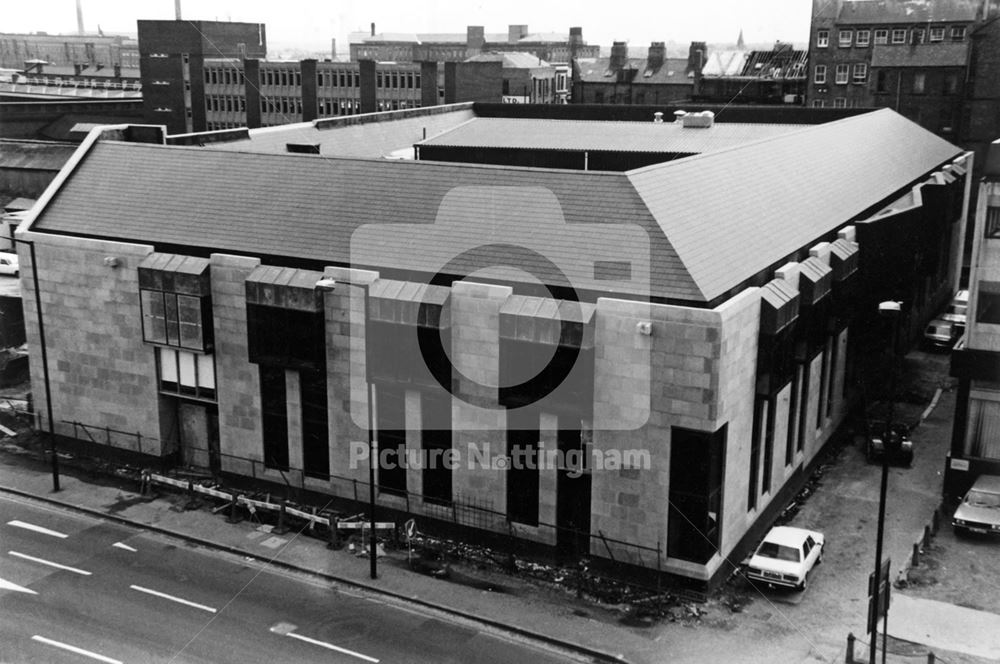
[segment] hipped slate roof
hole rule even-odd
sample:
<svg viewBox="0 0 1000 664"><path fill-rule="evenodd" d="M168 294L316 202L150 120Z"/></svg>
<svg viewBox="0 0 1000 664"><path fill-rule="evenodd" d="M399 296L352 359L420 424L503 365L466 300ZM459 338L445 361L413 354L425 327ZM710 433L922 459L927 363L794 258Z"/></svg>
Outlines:
<svg viewBox="0 0 1000 664"><path fill-rule="evenodd" d="M318 158L314 156L234 153L212 149L97 142L32 224L35 230L291 258L433 272L471 245L505 243L533 247L564 269L574 285L602 291L654 296L694 302L708 302L833 230L958 155L961 150L887 109L622 174L442 163ZM651 289L645 289L641 279L625 287L595 280L592 262L627 257L640 267L651 245ZM549 283L550 269L530 256L517 264ZM614 239L599 238L586 223L622 224ZM511 256L499 252L495 260L506 264ZM455 221L468 225L456 234Z"/></svg>

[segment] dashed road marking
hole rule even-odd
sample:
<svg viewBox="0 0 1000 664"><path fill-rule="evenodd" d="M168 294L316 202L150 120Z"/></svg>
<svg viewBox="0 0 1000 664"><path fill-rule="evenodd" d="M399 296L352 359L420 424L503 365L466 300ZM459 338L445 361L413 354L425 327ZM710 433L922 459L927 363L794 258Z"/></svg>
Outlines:
<svg viewBox="0 0 1000 664"><path fill-rule="evenodd" d="M94 659L109 664L124 664L118 660L74 646L50 639L37 635L32 635L32 640L52 646Z"/></svg>
<svg viewBox="0 0 1000 664"><path fill-rule="evenodd" d="M9 555L34 562L44 565L78 574L87 576L91 575L91 572L68 566L58 563L18 552L14 551L8 551Z"/></svg>
<svg viewBox="0 0 1000 664"><path fill-rule="evenodd" d="M68 535L46 528L18 520L12 520L6 525L9 525L59 538L67 538Z"/></svg>
<svg viewBox="0 0 1000 664"><path fill-rule="evenodd" d="M378 664L379 660L375 658L353 651L328 643L298 634L291 632L286 634L287 636L321 647L344 654L355 657L364 661L370 662L373 664Z"/></svg>
<svg viewBox="0 0 1000 664"><path fill-rule="evenodd" d="M217 610L211 607L201 604L193 602L164 593L135 585L130 585L131 589L148 594L173 601L178 603L216 614Z"/></svg>
<svg viewBox="0 0 1000 664"><path fill-rule="evenodd" d="M37 594L37 592L28 588L18 585L0 578L0 590L8 590L26 593L29 594Z"/></svg>
<svg viewBox="0 0 1000 664"><path fill-rule="evenodd" d="M112 545L113 547L121 549L132 552L137 552L137 549L134 548L121 542L117 542Z"/></svg>

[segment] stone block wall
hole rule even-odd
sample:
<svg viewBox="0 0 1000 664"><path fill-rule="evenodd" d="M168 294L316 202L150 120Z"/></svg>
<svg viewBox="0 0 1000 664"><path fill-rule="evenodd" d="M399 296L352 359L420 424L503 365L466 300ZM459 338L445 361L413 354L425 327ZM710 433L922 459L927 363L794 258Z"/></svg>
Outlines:
<svg viewBox="0 0 1000 664"><path fill-rule="evenodd" d="M110 435L112 445L137 451L140 434L144 453L161 454L163 443L159 426L158 390L154 348L143 343L137 264L154 249L148 245L110 242L23 232L18 237L35 243L55 432L66 436L74 435L73 421L92 426L91 435L99 441ZM27 339L29 346L33 397L40 427L47 428L45 394L37 312L34 296L30 247L18 242ZM106 432L105 427L129 433ZM79 430L80 438L88 437Z"/></svg>
<svg viewBox="0 0 1000 664"><path fill-rule="evenodd" d="M215 350L216 391L218 404L221 466L223 470L243 474L255 474L263 469L263 451L259 373L257 365L248 362L248 349L245 278L261 263L258 259L213 253L211 257L211 280Z"/></svg>

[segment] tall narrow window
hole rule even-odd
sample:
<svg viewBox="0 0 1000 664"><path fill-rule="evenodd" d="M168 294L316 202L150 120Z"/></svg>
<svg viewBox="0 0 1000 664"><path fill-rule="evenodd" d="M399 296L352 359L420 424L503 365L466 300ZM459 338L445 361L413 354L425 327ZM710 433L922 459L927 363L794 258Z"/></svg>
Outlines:
<svg viewBox="0 0 1000 664"><path fill-rule="evenodd" d="M531 526L538 526L539 477L537 459L539 437L539 418L538 413L525 408L507 410L507 451L510 462L507 474L507 512L509 520Z"/></svg>
<svg viewBox="0 0 1000 664"><path fill-rule="evenodd" d="M307 475L321 479L329 479L329 456L326 371L301 371L299 375L302 418L303 468Z"/></svg>
<svg viewBox="0 0 1000 664"><path fill-rule="evenodd" d="M402 495L406 494L406 469L405 465L406 445L405 404L405 391L400 388L381 385L377 386L376 399L376 409L378 416L378 484L380 491Z"/></svg>
<svg viewBox="0 0 1000 664"><path fill-rule="evenodd" d="M721 544L720 529L722 518L724 463L727 431L724 426L714 433L696 431L675 427L671 428L670 476L667 553L670 557L701 563L706 562L717 553Z"/></svg>
<svg viewBox="0 0 1000 664"><path fill-rule="evenodd" d="M764 436L763 473L761 491L766 494L771 491L772 472L774 463L774 447L776 398L771 398L767 400L767 417Z"/></svg>
<svg viewBox="0 0 1000 664"><path fill-rule="evenodd" d="M748 510L756 509L759 492L758 485L760 458L760 447L766 409L766 400L760 397L756 397L754 406L753 429L751 435L748 494Z"/></svg>
<svg viewBox="0 0 1000 664"><path fill-rule="evenodd" d="M284 370L276 367L260 366L259 371L260 380L264 463L266 467L288 471L289 465L287 416L287 394Z"/></svg>
<svg viewBox="0 0 1000 664"><path fill-rule="evenodd" d="M829 43L829 30L823 29L825 30L818 30L817 35L816 46L819 48L824 48L828 47Z"/></svg>
<svg viewBox="0 0 1000 664"><path fill-rule="evenodd" d="M424 428L421 432L421 440L425 463L422 473L424 501L442 504L450 504L452 500L452 472L450 454L452 449L451 412L450 399L429 392L421 394L421 420Z"/></svg>

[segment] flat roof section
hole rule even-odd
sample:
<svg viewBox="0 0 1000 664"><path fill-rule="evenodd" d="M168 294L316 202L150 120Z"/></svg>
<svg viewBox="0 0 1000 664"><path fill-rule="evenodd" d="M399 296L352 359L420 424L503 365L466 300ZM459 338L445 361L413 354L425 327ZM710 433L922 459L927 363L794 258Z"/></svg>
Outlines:
<svg viewBox="0 0 1000 664"><path fill-rule="evenodd" d="M649 122L580 121L519 118L489 118L477 117L438 135L416 143L421 145L479 148L531 149L545 150L674 153L707 153L778 136L805 128L809 125L791 124L736 123L716 123L706 128L683 127L680 122L674 122L672 117L665 117L663 123L655 123L651 115Z"/></svg>

